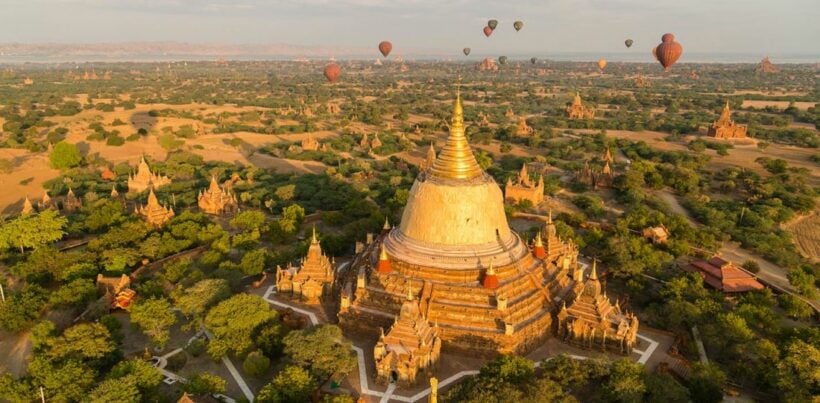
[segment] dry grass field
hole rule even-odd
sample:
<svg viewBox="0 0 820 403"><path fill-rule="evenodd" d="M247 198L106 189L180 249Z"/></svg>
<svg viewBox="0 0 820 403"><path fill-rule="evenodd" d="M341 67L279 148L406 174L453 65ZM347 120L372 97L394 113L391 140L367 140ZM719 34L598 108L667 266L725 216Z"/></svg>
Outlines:
<svg viewBox="0 0 820 403"><path fill-rule="evenodd" d="M785 225L783 228L790 232L798 249L802 255L813 262L820 262L820 214L816 211L811 214L800 217Z"/></svg>

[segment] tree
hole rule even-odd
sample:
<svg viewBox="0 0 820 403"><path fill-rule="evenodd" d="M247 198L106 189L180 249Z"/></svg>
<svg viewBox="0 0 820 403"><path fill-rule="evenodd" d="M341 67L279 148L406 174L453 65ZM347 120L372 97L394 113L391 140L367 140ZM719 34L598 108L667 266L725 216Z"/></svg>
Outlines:
<svg viewBox="0 0 820 403"><path fill-rule="evenodd" d="M88 400L93 403L121 402L126 403L139 403L141 395L133 378L126 378L120 379L108 379L100 383L96 388L92 390Z"/></svg>
<svg viewBox="0 0 820 403"><path fill-rule="evenodd" d="M183 389L187 392L193 395L200 395L220 393L225 393L226 389L226 381L217 375L207 372L199 372L189 379L189 382L183 385Z"/></svg>
<svg viewBox="0 0 820 403"><path fill-rule="evenodd" d="M97 289L93 282L89 279L76 279L62 286L56 291L49 295L49 305L53 307L62 306L66 306L81 307L97 298Z"/></svg>
<svg viewBox="0 0 820 403"><path fill-rule="evenodd" d="M133 380L135 385L142 391L147 391L152 390L158 387L162 381L164 377L159 370L147 361L139 359L131 359L117 363L111 370L107 376L111 379L121 379L128 378Z"/></svg>
<svg viewBox="0 0 820 403"><path fill-rule="evenodd" d="M321 379L328 378L334 374L347 375L356 365L356 358L351 352L351 343L343 337L341 330L337 325L321 325L312 328L291 332L284 338L285 352L295 363L307 367Z"/></svg>
<svg viewBox="0 0 820 403"><path fill-rule="evenodd" d="M243 363L243 368L245 372L252 376L258 377L262 375L269 369L270 365L270 359L263 355L261 351L257 350L248 354Z"/></svg>
<svg viewBox="0 0 820 403"><path fill-rule="evenodd" d="M105 326L99 323L80 323L65 330L61 336L55 338L50 344L51 348L47 355L54 360L75 359L94 362L102 359L116 351L117 347L113 340L109 331Z"/></svg>
<svg viewBox="0 0 820 403"><path fill-rule="evenodd" d="M93 384L97 373L93 368L76 359L70 359L60 363L49 361L44 357L36 357L28 364L28 372L31 376L34 385L43 387L46 401L82 401Z"/></svg>
<svg viewBox="0 0 820 403"><path fill-rule="evenodd" d="M646 392L643 401L649 403L685 403L690 402L689 391L673 377L667 373L645 373L644 382L646 386Z"/></svg>
<svg viewBox="0 0 820 403"><path fill-rule="evenodd" d="M816 346L800 340L795 340L786 347L785 355L777 365L777 385L784 394L784 401L791 402L799 402L810 401L820 393L820 374L818 370L820 366L820 349Z"/></svg>
<svg viewBox="0 0 820 403"><path fill-rule="evenodd" d="M260 211L254 210L247 210L237 213L230 221L231 227L244 231L255 230L261 230L267 220L265 214Z"/></svg>
<svg viewBox="0 0 820 403"><path fill-rule="evenodd" d="M285 369L278 373L271 383L265 386L259 393L255 401L261 403L298 403L310 401L312 393L317 387L316 382L308 371L297 365L289 365Z"/></svg>
<svg viewBox="0 0 820 403"><path fill-rule="evenodd" d="M59 169L64 169L76 167L82 162L82 157L76 145L74 144L64 142L60 142L53 146L53 150L49 156L50 164L52 168Z"/></svg>
<svg viewBox="0 0 820 403"><path fill-rule="evenodd" d="M288 330L285 326L278 321L271 321L259 327L254 339L256 345L267 357L274 358L279 357L282 353L284 348L283 337L287 334Z"/></svg>
<svg viewBox="0 0 820 403"><path fill-rule="evenodd" d="M60 239L65 235L64 228L67 222L67 218L61 215L56 210L46 210L39 213L20 216L4 223L0 227L0 249L7 249L11 247L19 248L22 254L25 248L38 248Z"/></svg>
<svg viewBox="0 0 820 403"><path fill-rule="evenodd" d="M176 316L171 308L171 304L164 298L153 298L137 302L130 310L131 316L131 321L140 327L146 335L150 337L153 342L162 349L170 337L170 327L176 323Z"/></svg>
<svg viewBox="0 0 820 403"><path fill-rule="evenodd" d="M177 308L188 318L192 318L201 323L206 311L214 304L230 296L230 288L228 282L223 279L206 279L198 282L189 288L173 293Z"/></svg>
<svg viewBox="0 0 820 403"><path fill-rule="evenodd" d="M576 388L582 385L586 382L586 372L580 361L565 354L562 354L542 362L541 367L546 377L556 382L566 388Z"/></svg>
<svg viewBox="0 0 820 403"><path fill-rule="evenodd" d="M276 312L271 310L267 302L258 296L247 294L237 294L211 308L205 318L205 326L212 332L214 337L209 344L208 349L209 354L214 357L222 357L231 351L240 355L250 350L253 344L252 337L255 330L261 325L276 318Z"/></svg>
<svg viewBox="0 0 820 403"><path fill-rule="evenodd" d="M0 304L0 328L14 332L24 329L31 325L40 315L46 303L46 293L41 287L34 285L27 285L18 293L6 296L6 301Z"/></svg>
<svg viewBox="0 0 820 403"><path fill-rule="evenodd" d="M281 186L276 189L274 193L279 199L284 201L288 201L292 200L295 196L296 186L293 184L289 184L287 185Z"/></svg>
<svg viewBox="0 0 820 403"><path fill-rule="evenodd" d="M695 403L715 403L723 401L723 395L721 385L725 382L726 378L725 374L715 365L706 363L697 363L693 365L688 386L692 399Z"/></svg>
<svg viewBox="0 0 820 403"><path fill-rule="evenodd" d="M629 402L641 402L645 391L646 391L646 386L643 381L644 370L642 365L633 362L628 359L624 358L616 361L612 364L610 374L603 388L604 394L608 401Z"/></svg>
<svg viewBox="0 0 820 403"><path fill-rule="evenodd" d="M267 257L267 253L266 249L259 248L246 252L243 256L239 264L240 269L247 275L253 275L260 274L265 268Z"/></svg>

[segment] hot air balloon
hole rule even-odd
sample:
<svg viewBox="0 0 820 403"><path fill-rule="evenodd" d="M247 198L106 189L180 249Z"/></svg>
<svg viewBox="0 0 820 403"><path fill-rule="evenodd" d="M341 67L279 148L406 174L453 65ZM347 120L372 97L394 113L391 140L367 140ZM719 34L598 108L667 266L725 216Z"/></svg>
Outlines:
<svg viewBox="0 0 820 403"><path fill-rule="evenodd" d="M463 50L464 55L467 56L470 54L471 50L471 48L467 47L466 46Z"/></svg>
<svg viewBox="0 0 820 403"><path fill-rule="evenodd" d="M335 63L331 63L326 65L324 69L324 74L328 81L328 82L333 83L337 80L341 73L341 68Z"/></svg>
<svg viewBox="0 0 820 403"><path fill-rule="evenodd" d="M513 25L515 30L518 31L519 31L523 28L523 24L524 25L522 21L515 21Z"/></svg>
<svg viewBox="0 0 820 403"><path fill-rule="evenodd" d="M537 62L537 58L535 57L533 57L530 59L531 63L531 64L535 64Z"/></svg>
<svg viewBox="0 0 820 403"><path fill-rule="evenodd" d="M506 65L508 58L505 56L500 56L498 60L501 65Z"/></svg>
<svg viewBox="0 0 820 403"><path fill-rule="evenodd" d="M629 48L631 47L634 41L632 39L628 39L624 42L627 48Z"/></svg>
<svg viewBox="0 0 820 403"><path fill-rule="evenodd" d="M602 73L607 64L607 61L604 59L599 59L599 60L597 63L598 66Z"/></svg>
<svg viewBox="0 0 820 403"><path fill-rule="evenodd" d="M662 36L662 43L657 46L653 51L657 60L660 62L664 69L668 71L671 67L681 57L683 49L681 45L675 41L674 35L670 33L667 33Z"/></svg>
<svg viewBox="0 0 820 403"><path fill-rule="evenodd" d="M383 41L379 43L378 48L384 57L388 56L392 49L392 43L388 41Z"/></svg>
<svg viewBox="0 0 820 403"><path fill-rule="evenodd" d="M488 26L483 28L483 31L486 37L491 37L489 36L493 33L493 29Z"/></svg>
<svg viewBox="0 0 820 403"><path fill-rule="evenodd" d="M498 21L494 19L492 19L488 21L487 25L490 29L495 30L498 24Z"/></svg>

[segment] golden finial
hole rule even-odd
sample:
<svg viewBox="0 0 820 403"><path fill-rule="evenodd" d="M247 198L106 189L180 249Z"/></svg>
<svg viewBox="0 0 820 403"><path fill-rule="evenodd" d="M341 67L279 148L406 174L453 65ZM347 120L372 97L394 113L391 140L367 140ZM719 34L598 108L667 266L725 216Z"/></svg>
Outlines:
<svg viewBox="0 0 820 403"><path fill-rule="evenodd" d="M379 260L384 261L388 260L388 256L386 252L386 250L383 243L381 245L380 251Z"/></svg>
<svg viewBox="0 0 820 403"><path fill-rule="evenodd" d="M383 230L390 230L391 228L390 224L389 223L388 217L386 215L383 227Z"/></svg>
<svg viewBox="0 0 820 403"><path fill-rule="evenodd" d="M445 145L435 160L430 172L431 176L448 179L471 179L481 176L483 173L474 156L465 135L463 112L463 108L460 96L460 91L457 90L457 95L453 110L449 134Z"/></svg>
<svg viewBox="0 0 820 403"><path fill-rule="evenodd" d="M597 264L597 259L594 258L592 264L591 273L589 277L590 280L598 280L597 271L597 267L596 262Z"/></svg>
<svg viewBox="0 0 820 403"><path fill-rule="evenodd" d="M411 280L408 280L407 291L407 299L408 301L412 301L413 300L412 287Z"/></svg>
<svg viewBox="0 0 820 403"><path fill-rule="evenodd" d="M534 246L537 247L543 247L543 245L541 236L541 232L540 229L537 233L535 240Z"/></svg>
<svg viewBox="0 0 820 403"><path fill-rule="evenodd" d="M486 272L486 275L496 275L495 270L492 262L490 262Z"/></svg>
<svg viewBox="0 0 820 403"><path fill-rule="evenodd" d="M318 243L318 237L317 239L316 228L314 224L312 231L312 243Z"/></svg>

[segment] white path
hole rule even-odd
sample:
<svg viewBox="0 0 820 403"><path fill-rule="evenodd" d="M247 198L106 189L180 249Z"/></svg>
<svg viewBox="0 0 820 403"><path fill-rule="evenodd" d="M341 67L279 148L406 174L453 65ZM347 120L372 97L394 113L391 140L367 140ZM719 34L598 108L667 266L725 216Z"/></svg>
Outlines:
<svg viewBox="0 0 820 403"><path fill-rule="evenodd" d="M252 402L254 401L254 397L253 393L250 388L235 367L231 360L227 356L223 356L222 361L225 365L240 388L243 394L248 400ZM210 340L213 336L208 330L204 330L205 334Z"/></svg>
<svg viewBox="0 0 820 403"><path fill-rule="evenodd" d="M358 372L361 394L380 398L380 403L386 403L390 401L397 401L411 403L419 401L430 394L431 390L429 387L412 396L407 396L394 394L396 388L396 384L391 384L385 392L370 389L369 385L364 352L361 348L354 345L351 348L356 352L358 364ZM290 308L294 311L307 316L313 325L318 325L319 323L317 316L311 312L283 302L270 299L271 295L276 293L275 286L270 286L265 293L263 298L268 302L274 305ZM639 334L636 336L650 343L646 350L633 350L634 353L640 354L639 363L645 364L654 352L659 343L648 337ZM464 370L453 375L439 382L438 387L440 389L467 376L473 376L478 374L479 370ZM577 355L568 355L572 358L580 360L588 359L588 357ZM540 366L542 362L536 362L535 365Z"/></svg>

